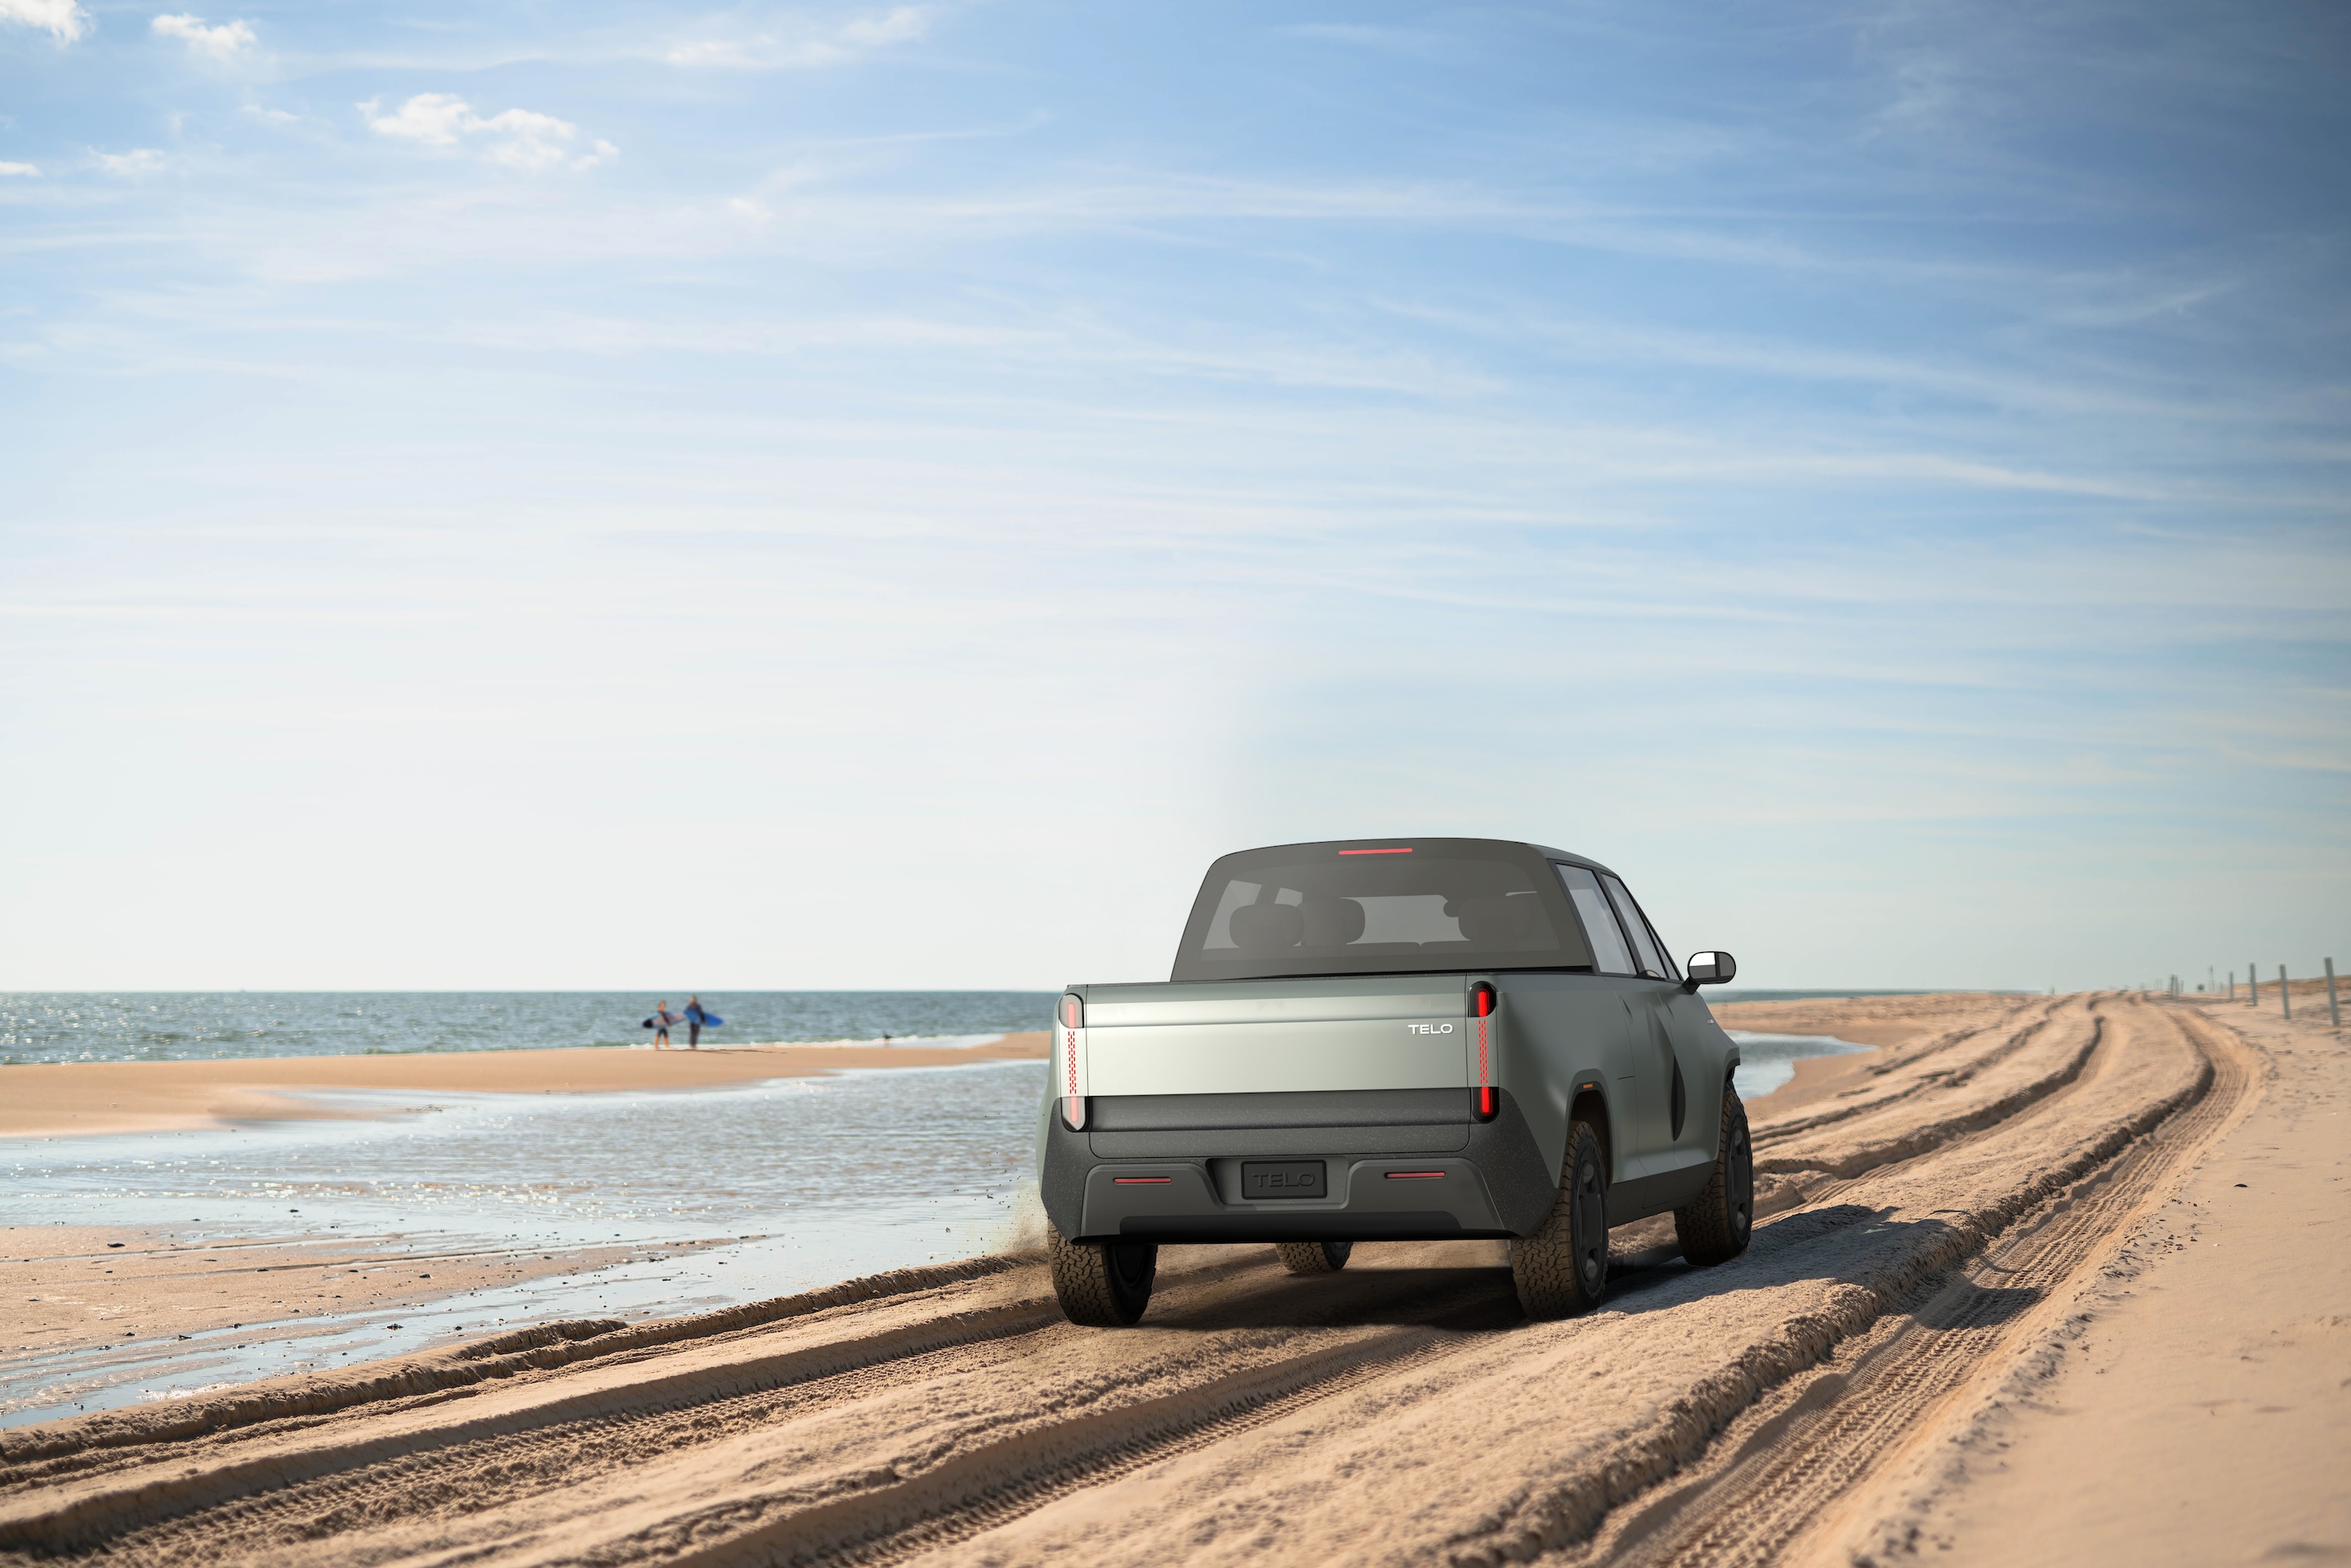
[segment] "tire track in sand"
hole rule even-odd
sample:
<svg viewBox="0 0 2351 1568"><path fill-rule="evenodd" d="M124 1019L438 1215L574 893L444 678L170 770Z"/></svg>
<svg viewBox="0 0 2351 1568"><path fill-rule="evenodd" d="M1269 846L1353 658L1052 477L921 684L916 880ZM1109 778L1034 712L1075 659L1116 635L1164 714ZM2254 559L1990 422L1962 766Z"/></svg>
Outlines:
<svg viewBox="0 0 2351 1568"><path fill-rule="evenodd" d="M1387 1371L1442 1357L1476 1332L1503 1329L1518 1319L1506 1279L1468 1289L1458 1272L1365 1273L1349 1282L1351 1301L1326 1300L1313 1314L1277 1312L1281 1341L1251 1344L1251 1297L1289 1282L1270 1259L1250 1256L1185 1272L1168 1282L1172 1306L1203 1294L1241 1340L1208 1355L1186 1343L1123 1367L1116 1388L1092 1391L1081 1415L1053 1422L984 1421L972 1449L917 1475L849 1473L820 1483L677 1511L655 1529L608 1543L611 1554L671 1559L702 1542L756 1532L772 1514L789 1513L844 1549L972 1505L1029 1471L1071 1477L1246 1426ZM716 1446L779 1423L863 1407L937 1383L1001 1373L1041 1404L1051 1395L1051 1362L1073 1346L1100 1346L1098 1334L1064 1324L1049 1293L1001 1308L1003 1333L788 1385L684 1403L668 1400L644 1414L579 1415L580 1400L565 1401L550 1425L465 1422L457 1439L418 1452L413 1436L294 1456L303 1473L287 1476L282 1455L256 1455L237 1480L277 1475L279 1485L210 1506L177 1509L143 1525L131 1510L167 1501L134 1481L116 1493L128 1509L55 1519L55 1536L102 1547L110 1562L250 1561L412 1513L493 1514L560 1486L592 1484L663 1455ZM1315 1334L1307 1317L1371 1322ZM833 1354L872 1356L867 1342L852 1341Z"/></svg>
<svg viewBox="0 0 2351 1568"><path fill-rule="evenodd" d="M2197 1153L2223 1130L2257 1076L2241 1048L2219 1039L2201 1025L2136 1002L2120 1010L2134 1033L2167 1031L2187 1041L2207 1062L2211 1075L2203 1094L1974 1257L1921 1291L1910 1314L1886 1316L1840 1365L1795 1381L1725 1430L1712 1459L1561 1560L1641 1568L1753 1568L1791 1559L1837 1502L1907 1447L1930 1410L1973 1378L2033 1307L2095 1259Z"/></svg>

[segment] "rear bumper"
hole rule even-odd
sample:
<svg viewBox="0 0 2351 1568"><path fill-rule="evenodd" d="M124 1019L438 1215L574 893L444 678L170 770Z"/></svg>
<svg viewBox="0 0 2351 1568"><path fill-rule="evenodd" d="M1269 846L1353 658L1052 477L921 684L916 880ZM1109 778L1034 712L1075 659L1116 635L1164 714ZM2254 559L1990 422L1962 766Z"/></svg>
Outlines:
<svg viewBox="0 0 2351 1568"><path fill-rule="evenodd" d="M1506 1091L1498 1117L1483 1124L1467 1117L1468 1091L1443 1091L1444 1106L1458 1119L1434 1121L1425 1107L1405 1117L1394 1093L1354 1095L1149 1096L1095 1101L1090 1128L1072 1132L1055 1112L1046 1116L1040 1173L1044 1205L1056 1228L1071 1240L1210 1242L1508 1238L1530 1234L1552 1211L1558 1179ZM1243 1194L1241 1166L1257 1160L1320 1161L1326 1172L1324 1197L1252 1199ZM1295 1097L1314 1125L1270 1125Z"/></svg>

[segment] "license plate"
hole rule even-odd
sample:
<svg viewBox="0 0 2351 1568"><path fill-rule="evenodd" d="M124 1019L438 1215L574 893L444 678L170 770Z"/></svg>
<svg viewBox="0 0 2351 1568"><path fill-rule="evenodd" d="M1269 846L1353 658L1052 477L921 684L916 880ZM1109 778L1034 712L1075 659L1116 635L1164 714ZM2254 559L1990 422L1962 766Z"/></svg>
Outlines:
<svg viewBox="0 0 2351 1568"><path fill-rule="evenodd" d="M1250 1200L1275 1199L1320 1199L1327 1196L1325 1162L1318 1161L1265 1162L1245 1162L1242 1167L1242 1182L1245 1198Z"/></svg>

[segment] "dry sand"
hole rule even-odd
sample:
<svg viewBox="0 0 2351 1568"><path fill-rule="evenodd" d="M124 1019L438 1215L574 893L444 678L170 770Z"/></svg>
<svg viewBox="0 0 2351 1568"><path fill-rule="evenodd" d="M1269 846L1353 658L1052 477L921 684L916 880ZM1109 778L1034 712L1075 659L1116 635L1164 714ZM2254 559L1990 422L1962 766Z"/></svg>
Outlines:
<svg viewBox="0 0 2351 1568"><path fill-rule="evenodd" d="M0 1137L88 1135L184 1129L247 1121L342 1116L302 1099L303 1091L365 1089L429 1093L584 1093L705 1086L823 1074L847 1068L933 1066L986 1058L1044 1058L1050 1052L1042 1031L1008 1034L971 1047L778 1045L662 1051L611 1047L162 1062L37 1064L0 1066Z"/></svg>
<svg viewBox="0 0 2351 1568"><path fill-rule="evenodd" d="M1772 1210L1746 1258L1708 1272L1631 1256L1601 1310L1562 1324L1523 1323L1494 1244L1364 1245L1342 1275L1292 1279L1260 1248L1167 1248L1152 1311L1134 1331L1080 1330L1061 1320L1034 1255L1006 1255L670 1323L556 1324L464 1347L0 1433L0 1551L170 1563L1893 1563L1915 1554L1969 1561L2225 1562L2351 1552L2341 1486L2344 1265L2344 1106L2351 1059L2332 1032L2146 999L2116 995L1925 1003L1907 1018L1878 998L1792 1033L1885 1025L1883 1049L1802 1103L1756 1108L1756 1153ZM2206 1416L2212 1440L2180 1429L2220 1390L2249 1406ZM2176 1527L2182 1498L2217 1516L2200 1534ZM2272 1358L2248 1375L2230 1354Z"/></svg>

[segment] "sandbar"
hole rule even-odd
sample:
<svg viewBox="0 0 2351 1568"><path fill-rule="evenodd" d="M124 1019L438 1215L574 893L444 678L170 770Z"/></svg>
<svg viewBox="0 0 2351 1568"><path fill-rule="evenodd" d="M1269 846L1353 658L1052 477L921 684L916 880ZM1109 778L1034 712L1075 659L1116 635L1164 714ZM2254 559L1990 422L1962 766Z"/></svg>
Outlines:
<svg viewBox="0 0 2351 1568"><path fill-rule="evenodd" d="M787 1044L663 1051L607 1047L120 1063L44 1063L0 1066L0 1137L88 1136L217 1127L240 1122L350 1116L304 1099L303 1091L369 1089L434 1093L578 1094L705 1087L827 1074L843 1069L942 1066L983 1060L1042 1059L1048 1054L1048 1034L1040 1031L1011 1033L972 1046Z"/></svg>

